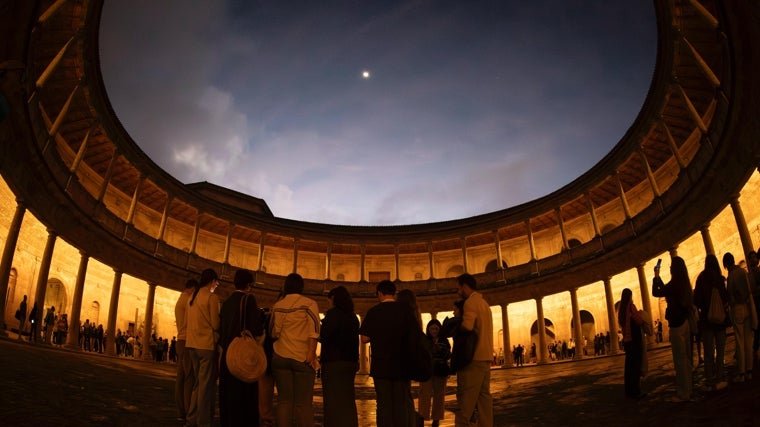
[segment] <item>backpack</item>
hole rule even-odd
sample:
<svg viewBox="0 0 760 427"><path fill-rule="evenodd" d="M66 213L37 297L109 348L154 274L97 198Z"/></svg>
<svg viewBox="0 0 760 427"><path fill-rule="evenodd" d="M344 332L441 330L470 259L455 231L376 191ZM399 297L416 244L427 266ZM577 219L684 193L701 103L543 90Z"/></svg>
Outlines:
<svg viewBox="0 0 760 427"><path fill-rule="evenodd" d="M719 292L716 288L712 288L711 297L707 317L708 322L715 324L725 324L725 311L724 306Z"/></svg>
<svg viewBox="0 0 760 427"><path fill-rule="evenodd" d="M421 329L415 325L415 326L409 329L404 339L404 353L406 356L403 369L404 378L408 380L423 382L428 381L433 375L433 346L432 342Z"/></svg>

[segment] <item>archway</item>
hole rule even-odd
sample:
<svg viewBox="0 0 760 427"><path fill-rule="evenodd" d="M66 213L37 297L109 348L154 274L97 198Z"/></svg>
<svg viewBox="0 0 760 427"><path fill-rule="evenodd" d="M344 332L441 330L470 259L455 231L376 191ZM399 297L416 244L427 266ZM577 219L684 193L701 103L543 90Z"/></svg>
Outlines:
<svg viewBox="0 0 760 427"><path fill-rule="evenodd" d="M84 312L85 316L84 317L85 319L89 319L90 323L96 326L99 324L100 304L98 301L93 301L85 308Z"/></svg>
<svg viewBox="0 0 760 427"><path fill-rule="evenodd" d="M555 341L556 335L555 335L553 322L549 318L544 318L546 340L546 344L549 345ZM531 326L531 344L536 346L536 356L540 355L539 341L538 330L538 322L536 319Z"/></svg>
<svg viewBox="0 0 760 427"><path fill-rule="evenodd" d="M447 270L445 277L449 278L457 277L465 272L463 266L459 265L454 265Z"/></svg>
<svg viewBox="0 0 760 427"><path fill-rule="evenodd" d="M494 260L489 261L486 266L485 268L485 272L493 272L498 270L498 263L496 259L492 259ZM502 269L507 269L507 265L506 261L502 260Z"/></svg>
<svg viewBox="0 0 760 427"><path fill-rule="evenodd" d="M67 313L67 309L68 297L65 285L59 279L49 279L47 285L44 303L44 309L43 313L46 313L46 310L52 306L55 306L55 314L58 315L62 313Z"/></svg>
<svg viewBox="0 0 760 427"><path fill-rule="evenodd" d="M589 350L593 355L593 340L590 340L590 337L594 337L596 335L595 326L595 320L593 315L588 310L580 310L581 330L582 340L581 338L581 343L576 343L576 347L583 347L584 355L589 354ZM570 326L571 330L574 330L574 319L571 319Z"/></svg>

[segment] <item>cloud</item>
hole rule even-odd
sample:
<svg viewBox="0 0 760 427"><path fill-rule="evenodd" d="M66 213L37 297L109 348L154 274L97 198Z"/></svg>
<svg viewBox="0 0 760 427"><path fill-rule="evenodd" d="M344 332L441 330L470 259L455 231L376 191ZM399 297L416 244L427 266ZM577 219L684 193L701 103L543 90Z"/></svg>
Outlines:
<svg viewBox="0 0 760 427"><path fill-rule="evenodd" d="M547 194L574 179L598 161L619 140L639 110L649 83L655 41L653 12L639 13L636 6L598 4L582 10L568 6L569 17L546 22L547 2L438 3L430 1L370 3L341 8L339 3L303 3L295 9L285 2L160 2L113 0L104 5L101 62L109 97L128 132L157 164L183 182L209 181L265 200L276 216L320 222L347 224L405 224L455 219L503 209ZM373 77L364 81L358 74L364 68L372 69Z"/></svg>

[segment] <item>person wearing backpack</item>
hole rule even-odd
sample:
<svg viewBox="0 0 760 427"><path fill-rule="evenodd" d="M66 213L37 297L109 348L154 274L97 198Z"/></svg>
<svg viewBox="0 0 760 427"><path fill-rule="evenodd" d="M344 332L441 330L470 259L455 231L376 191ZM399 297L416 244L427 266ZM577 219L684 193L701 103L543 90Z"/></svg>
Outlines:
<svg viewBox="0 0 760 427"><path fill-rule="evenodd" d="M726 329L729 320L728 311L728 295L725 284L726 280L722 273L717 257L713 254L708 254L705 260L704 269L697 277L694 292L694 303L699 311L699 329L701 333L704 347L704 355L706 387L710 390L720 390L728 386L725 377L724 360L726 341Z"/></svg>

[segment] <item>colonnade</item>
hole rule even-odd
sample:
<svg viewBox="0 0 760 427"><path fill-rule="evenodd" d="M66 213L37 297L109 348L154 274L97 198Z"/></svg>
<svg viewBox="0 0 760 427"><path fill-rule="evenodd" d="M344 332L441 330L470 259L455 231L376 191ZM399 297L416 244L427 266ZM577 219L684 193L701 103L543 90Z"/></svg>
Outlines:
<svg viewBox="0 0 760 427"><path fill-rule="evenodd" d="M16 200L17 205L9 227L0 261L0 319L4 319L7 303L6 298L11 270L20 232L22 221L26 212L23 200ZM80 252L80 258L73 295L69 332L66 344L71 347L78 347L82 299L90 256L84 252ZM36 301L44 301L48 282L53 252L58 236L56 231L48 228L46 241L40 263L33 300L29 301L30 307ZM122 272L114 269L108 313L106 333L108 338L107 354L115 354L114 338L117 327L117 317L121 290ZM540 295L538 288L534 297L536 308L536 319L538 326L537 363L543 364L548 362L548 351L543 301L547 295ZM729 202L744 255L754 250L750 233L737 194ZM509 366L513 363L512 359L509 314L509 304L501 304L497 301L490 301L501 310L501 328L504 351L504 363ZM578 301L577 288L572 288L568 291L572 314L572 323L571 334L577 346L584 342L581 326L581 308ZM635 266L638 279L642 305L642 309L654 315L650 298L650 285L647 279L643 263ZM616 299L612 292L611 277L603 279L606 311L607 318L611 333L617 330L614 304ZM154 303L157 284L149 283L146 297L145 316L145 331L152 331ZM705 254L715 254L709 223L703 225L699 230L702 240ZM368 350L365 343L360 350L361 372L368 372ZM150 333L144 333L142 339L143 348L149 348ZM39 307L36 321L41 324L45 307ZM673 247L668 250L671 256L677 256L677 247ZM610 345L610 354L618 353L617 345ZM576 351L575 359L583 359L583 351ZM143 356L148 359L152 356L145 351ZM431 317L436 318L438 312L431 312Z"/></svg>

